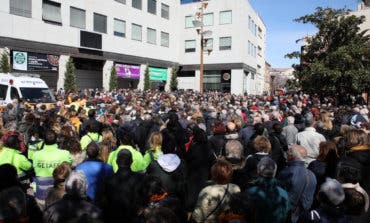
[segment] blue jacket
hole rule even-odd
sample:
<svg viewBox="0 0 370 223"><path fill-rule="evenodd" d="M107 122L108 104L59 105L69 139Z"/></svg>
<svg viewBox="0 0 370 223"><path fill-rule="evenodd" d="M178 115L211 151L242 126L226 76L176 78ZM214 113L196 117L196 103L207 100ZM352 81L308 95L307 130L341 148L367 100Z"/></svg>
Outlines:
<svg viewBox="0 0 370 223"><path fill-rule="evenodd" d="M97 192L100 192L99 191L103 181L104 182L106 178L112 176L113 174L113 167L99 160L87 160L76 166L76 170L80 170L81 171L85 174L88 186L86 194L93 200L97 199L96 198Z"/></svg>
<svg viewBox="0 0 370 223"><path fill-rule="evenodd" d="M251 187L245 192L244 192L247 198L245 199L249 201L249 211L252 211L252 213L245 214L247 218L256 218L254 219L248 219L252 222L268 223L272 222L276 223L280 223L286 222L290 209L289 197L286 191L278 186L275 179L263 178L259 177L255 182L255 186Z"/></svg>
<svg viewBox="0 0 370 223"><path fill-rule="evenodd" d="M302 210L303 209L306 211L310 209L313 202L317 181L315 175L311 171L306 169L304 161L291 161L287 163L287 167L283 169L280 173L277 178L279 185L289 193L290 200L292 205L292 212L298 207ZM304 191L303 190L307 180L307 173L308 175L308 182L306 187Z"/></svg>

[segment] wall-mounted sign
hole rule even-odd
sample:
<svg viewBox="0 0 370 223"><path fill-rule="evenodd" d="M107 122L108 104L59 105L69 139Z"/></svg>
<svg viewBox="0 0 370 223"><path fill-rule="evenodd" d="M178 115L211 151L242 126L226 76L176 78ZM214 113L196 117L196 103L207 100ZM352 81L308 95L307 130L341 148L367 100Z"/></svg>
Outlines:
<svg viewBox="0 0 370 223"><path fill-rule="evenodd" d="M133 65L121 64L116 64L115 66L117 74L118 77L122 78L139 79L140 79L140 66Z"/></svg>
<svg viewBox="0 0 370 223"><path fill-rule="evenodd" d="M59 56L55 55L38 53L26 52L17 51L13 51L13 69L15 70L30 71L58 71L59 63Z"/></svg>
<svg viewBox="0 0 370 223"><path fill-rule="evenodd" d="M161 68L157 68L149 67L149 72L150 80L154 80L167 81L167 69Z"/></svg>

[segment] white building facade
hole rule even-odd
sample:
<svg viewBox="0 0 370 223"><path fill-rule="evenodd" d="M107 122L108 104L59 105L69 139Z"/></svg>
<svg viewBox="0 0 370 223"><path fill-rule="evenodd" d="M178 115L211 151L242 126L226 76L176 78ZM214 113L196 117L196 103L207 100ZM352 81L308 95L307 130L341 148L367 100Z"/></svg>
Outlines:
<svg viewBox="0 0 370 223"><path fill-rule="evenodd" d="M63 88L65 67L68 60L73 58L78 88L101 88L108 89L111 69L115 68L119 74L119 88L143 88L144 72L148 67L153 88L164 85L168 91L172 68L176 66L180 68L179 77L179 88L199 90L199 37L194 28L190 27L188 16L194 15L198 2L186 4L187 0L63 0L0 0L0 48L9 50L13 71L38 73L53 88ZM205 89L223 90L239 94L247 92L251 94L262 93L259 75L263 77L265 57L265 43L266 29L262 21L252 8L247 0L210 0L206 11L209 15L205 29L212 30L213 50L210 55L204 55L205 73ZM188 48L194 44L195 39L195 52ZM222 76L228 80L222 81Z"/></svg>

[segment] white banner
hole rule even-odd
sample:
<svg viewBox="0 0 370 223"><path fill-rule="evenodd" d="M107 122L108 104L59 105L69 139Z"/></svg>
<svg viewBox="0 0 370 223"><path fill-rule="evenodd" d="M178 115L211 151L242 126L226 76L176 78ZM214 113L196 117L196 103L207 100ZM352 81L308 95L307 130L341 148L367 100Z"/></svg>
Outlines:
<svg viewBox="0 0 370 223"><path fill-rule="evenodd" d="M13 51L13 69L16 70L20 70L27 71L28 58L27 57L27 52Z"/></svg>

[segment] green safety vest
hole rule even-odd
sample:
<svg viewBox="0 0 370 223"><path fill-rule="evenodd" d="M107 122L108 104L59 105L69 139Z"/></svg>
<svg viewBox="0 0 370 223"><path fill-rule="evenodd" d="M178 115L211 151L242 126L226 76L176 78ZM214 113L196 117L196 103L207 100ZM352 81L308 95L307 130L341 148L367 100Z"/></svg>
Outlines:
<svg viewBox="0 0 370 223"><path fill-rule="evenodd" d="M80 141L81 149L84 150L87 148L88 144L92 143L90 142L94 142L98 143L102 141L102 136L97 133L89 132L87 134L82 137Z"/></svg>
<svg viewBox="0 0 370 223"><path fill-rule="evenodd" d="M23 172L28 170L32 168L32 164L25 156L20 153L20 151L6 147L5 146L1 149L0 150L0 165L5 164L9 164L13 165L16 169L17 170L17 174L22 174Z"/></svg>
<svg viewBox="0 0 370 223"><path fill-rule="evenodd" d="M72 157L69 151L59 149L57 144L49 145L45 144L43 149L39 151L36 151L33 156L33 165L36 177L52 177L53 172L56 167L61 163L65 161L71 163L72 165Z"/></svg>
<svg viewBox="0 0 370 223"><path fill-rule="evenodd" d="M107 163L113 167L114 172L117 172L118 168L118 166L116 162L119 151L123 150L121 149L126 149L130 151L132 155L132 159L133 161L130 167L133 172L139 172L145 170L147 166L145 161L144 160L142 155L139 151L135 150L132 146L126 145L121 145L114 151L110 153Z"/></svg>
<svg viewBox="0 0 370 223"><path fill-rule="evenodd" d="M43 144L44 142L42 141L40 141L33 144L30 144L29 142L28 147L28 159L33 160L33 156L35 152L40 150L43 149Z"/></svg>

